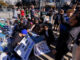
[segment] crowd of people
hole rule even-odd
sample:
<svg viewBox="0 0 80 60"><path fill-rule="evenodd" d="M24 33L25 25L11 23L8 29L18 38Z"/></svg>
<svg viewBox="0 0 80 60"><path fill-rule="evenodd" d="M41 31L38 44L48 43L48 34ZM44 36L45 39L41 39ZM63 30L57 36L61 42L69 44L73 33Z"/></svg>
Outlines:
<svg viewBox="0 0 80 60"><path fill-rule="evenodd" d="M58 10L57 8L50 8L47 12L46 8L42 8L42 10L40 11L36 9L35 9L34 5L30 5L32 6L29 8L24 9L20 9L15 7L13 11L13 18L15 19L13 24L14 26L12 36L11 38L10 36L11 42L9 45L10 52L14 53L15 55L17 54L13 51L14 49L28 32L29 35L33 35L32 34L31 32L35 33L38 36L43 36L45 41L46 41L48 46L53 53L55 57L55 60L62 60L63 56L71 50L72 50L73 54L72 52L73 57L72 55L72 60L80 60L80 51L79 53L80 47L80 19L79 21L80 17L80 7L76 7L78 6L78 4L74 4L71 6L70 6L66 4L65 6ZM60 33L59 37L56 40L55 37L53 31L56 31ZM50 45L53 44L56 46L56 49L52 50ZM73 43L74 44L73 49L70 49L70 45ZM48 18L45 16L49 16L49 18ZM56 44L54 44L55 42L56 41ZM37 15L39 16L36 16Z"/></svg>

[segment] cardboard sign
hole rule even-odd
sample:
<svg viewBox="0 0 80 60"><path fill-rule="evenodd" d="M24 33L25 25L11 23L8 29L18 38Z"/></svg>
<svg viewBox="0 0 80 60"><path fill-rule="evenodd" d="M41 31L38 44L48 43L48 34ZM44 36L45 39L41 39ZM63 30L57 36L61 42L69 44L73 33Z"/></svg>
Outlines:
<svg viewBox="0 0 80 60"><path fill-rule="evenodd" d="M17 46L14 50L22 59L23 60L28 60L29 56L34 45L34 43L30 37L28 36L29 37L24 37L20 43L21 44Z"/></svg>
<svg viewBox="0 0 80 60"><path fill-rule="evenodd" d="M38 56L43 54L51 52L50 51L50 50L47 45L45 41L41 41L41 42L36 44L34 47L34 54Z"/></svg>

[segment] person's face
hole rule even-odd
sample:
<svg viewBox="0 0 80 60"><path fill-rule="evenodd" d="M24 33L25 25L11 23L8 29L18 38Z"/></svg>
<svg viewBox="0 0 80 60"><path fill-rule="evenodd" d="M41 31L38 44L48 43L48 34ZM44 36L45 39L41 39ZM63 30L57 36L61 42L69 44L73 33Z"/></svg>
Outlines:
<svg viewBox="0 0 80 60"><path fill-rule="evenodd" d="M32 18L32 21L34 21L34 18Z"/></svg>
<svg viewBox="0 0 80 60"><path fill-rule="evenodd" d="M75 9L76 7L76 5L72 6L72 9Z"/></svg>
<svg viewBox="0 0 80 60"><path fill-rule="evenodd" d="M48 30L48 27L46 26L43 27L45 28L43 29Z"/></svg>
<svg viewBox="0 0 80 60"><path fill-rule="evenodd" d="M69 12L68 11L67 16L71 17L73 15L72 11L71 13Z"/></svg>
<svg viewBox="0 0 80 60"><path fill-rule="evenodd" d="M77 19L76 21L75 17L73 17L68 21L70 22L70 26L75 26L77 23Z"/></svg>
<svg viewBox="0 0 80 60"><path fill-rule="evenodd" d="M64 11L60 11L60 14L64 14Z"/></svg>
<svg viewBox="0 0 80 60"><path fill-rule="evenodd" d="M21 23L23 23L23 20L21 20Z"/></svg>
<svg viewBox="0 0 80 60"><path fill-rule="evenodd" d="M22 33L19 33L19 36L22 37L23 36Z"/></svg>
<svg viewBox="0 0 80 60"><path fill-rule="evenodd" d="M32 4L32 9L34 9L34 6Z"/></svg>
<svg viewBox="0 0 80 60"><path fill-rule="evenodd" d="M45 8L43 8L43 11L45 11Z"/></svg>
<svg viewBox="0 0 80 60"><path fill-rule="evenodd" d="M38 19L37 21L36 19L35 23L39 23Z"/></svg>

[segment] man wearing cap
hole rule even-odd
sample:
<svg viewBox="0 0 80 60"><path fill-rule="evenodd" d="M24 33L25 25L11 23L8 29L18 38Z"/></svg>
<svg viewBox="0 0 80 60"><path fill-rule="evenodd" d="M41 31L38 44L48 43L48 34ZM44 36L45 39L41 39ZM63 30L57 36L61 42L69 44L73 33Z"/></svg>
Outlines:
<svg viewBox="0 0 80 60"><path fill-rule="evenodd" d="M12 43L12 47L15 48L18 43L26 36L27 32L26 28L25 30L24 28L21 32L17 32L14 36L13 39L14 37L14 41Z"/></svg>

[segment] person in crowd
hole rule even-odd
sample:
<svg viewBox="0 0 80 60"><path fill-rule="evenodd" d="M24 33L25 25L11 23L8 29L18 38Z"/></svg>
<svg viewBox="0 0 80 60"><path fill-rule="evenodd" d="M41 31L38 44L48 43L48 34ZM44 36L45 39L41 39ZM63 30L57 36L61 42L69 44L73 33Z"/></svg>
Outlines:
<svg viewBox="0 0 80 60"><path fill-rule="evenodd" d="M18 8L14 7L13 12L13 18L17 19L18 17L17 9Z"/></svg>
<svg viewBox="0 0 80 60"><path fill-rule="evenodd" d="M13 46L14 48L18 45L16 44L20 44L19 43L24 37L25 35L26 37L27 31L26 29L22 29L21 32L18 32L13 36L14 40L12 44L12 48Z"/></svg>
<svg viewBox="0 0 80 60"><path fill-rule="evenodd" d="M58 31L59 30L60 20L64 19L64 10L62 8L58 14L54 14L56 15L53 17L55 21L54 24L54 30Z"/></svg>
<svg viewBox="0 0 80 60"><path fill-rule="evenodd" d="M41 18L40 17L39 24L43 24L44 20L45 19Z"/></svg>
<svg viewBox="0 0 80 60"><path fill-rule="evenodd" d="M52 29L52 24L50 23L48 18L45 18L45 20L43 24L44 24L48 25L49 29Z"/></svg>
<svg viewBox="0 0 80 60"><path fill-rule="evenodd" d="M72 8L69 6L71 5L68 5L67 1L64 6L61 8L64 10L65 14L67 10Z"/></svg>
<svg viewBox="0 0 80 60"><path fill-rule="evenodd" d="M44 21L46 14L47 16L47 13L45 9L46 8L42 8L42 10L40 14L41 14L41 17Z"/></svg>
<svg viewBox="0 0 80 60"><path fill-rule="evenodd" d="M69 22L70 17L71 18L75 11L72 9L68 9L66 13L65 12L66 15L64 17L65 21Z"/></svg>
<svg viewBox="0 0 80 60"><path fill-rule="evenodd" d="M34 5L31 5L31 20L34 16L35 18L35 12Z"/></svg>
<svg viewBox="0 0 80 60"><path fill-rule="evenodd" d="M44 25L44 29L43 34L45 37L46 42L47 40L47 45L49 46L50 50L51 48L50 44L53 44L55 39L54 40L54 35L52 30L50 29L49 29L48 25Z"/></svg>
<svg viewBox="0 0 80 60"><path fill-rule="evenodd" d="M20 9L17 9L18 18L20 19L21 18L20 13L21 15Z"/></svg>
<svg viewBox="0 0 80 60"><path fill-rule="evenodd" d="M49 22L52 23L52 19L53 13L53 9L51 8L48 13L49 17Z"/></svg>
<svg viewBox="0 0 80 60"><path fill-rule="evenodd" d="M61 35L62 31L66 32L68 29L62 22L63 19L67 24L68 22L69 24L69 19L71 18L74 13L74 11L70 9L68 10L67 11L67 16L64 17L63 13L61 17L62 19L61 18L60 20L60 33Z"/></svg>
<svg viewBox="0 0 80 60"><path fill-rule="evenodd" d="M35 24L39 24L39 18L35 18L34 23Z"/></svg>
<svg viewBox="0 0 80 60"><path fill-rule="evenodd" d="M28 18L23 18L24 26L26 26L28 22Z"/></svg>
<svg viewBox="0 0 80 60"><path fill-rule="evenodd" d="M55 55L55 60L61 60L63 57L69 50L67 46L67 42L69 37L69 32L70 26L67 26L63 24L63 21L67 23L69 22L65 21L64 17L64 13L63 12L60 16L60 35L58 39L57 38L56 51L57 51ZM66 37L67 37L67 38L66 39Z"/></svg>
<svg viewBox="0 0 80 60"><path fill-rule="evenodd" d="M76 6L78 5L74 4L72 7L72 8L74 11L75 13L76 9Z"/></svg>
<svg viewBox="0 0 80 60"><path fill-rule="evenodd" d="M26 8L26 17L29 17L29 10L30 9Z"/></svg>
<svg viewBox="0 0 80 60"><path fill-rule="evenodd" d="M79 46L80 42L80 13L76 13L75 16L74 14L70 20L70 27L71 25L70 36L68 44L69 42L70 44L70 40L72 42L73 39L74 41L73 53L72 60L80 60L80 51L79 53L80 49L80 44Z"/></svg>
<svg viewBox="0 0 80 60"><path fill-rule="evenodd" d="M27 27L26 26L24 23L24 19L22 18L21 17L20 22L18 20L16 27L15 25L15 30L19 32L23 29Z"/></svg>
<svg viewBox="0 0 80 60"><path fill-rule="evenodd" d="M55 6L53 9L53 16L58 13L58 10Z"/></svg>
<svg viewBox="0 0 80 60"><path fill-rule="evenodd" d="M34 31L38 31L35 29L39 28L36 26L39 26L39 21L37 17L34 21L34 25L32 26L32 30Z"/></svg>
<svg viewBox="0 0 80 60"><path fill-rule="evenodd" d="M28 21L35 23L34 22L35 20L34 16L33 18Z"/></svg>
<svg viewBox="0 0 80 60"><path fill-rule="evenodd" d="M26 36L27 32L27 31L28 30L24 29L19 32L15 33L15 35L11 37L13 38L11 43L7 46L9 46L10 53L13 53L14 56L18 58L19 58L19 60L23 59L13 50L15 49L17 45L19 45L22 39Z"/></svg>
<svg viewBox="0 0 80 60"><path fill-rule="evenodd" d="M14 25L13 32L12 36L14 36L16 32L20 31L19 30L19 24L18 20L15 20Z"/></svg>
<svg viewBox="0 0 80 60"><path fill-rule="evenodd" d="M60 33L60 37L58 38L58 42L57 41L56 50L58 51L56 52L56 57L55 57L55 60L61 60L63 56L69 51L69 48L68 47L70 47L70 45L67 44L70 44L71 42L69 41L73 40L76 41L75 44L77 44L77 40L76 39L77 39L77 37L79 38L78 35L79 35L79 33L80 32L79 29L80 29L80 23L79 22L80 22L79 18L80 18L80 14L73 14L73 16L70 18L69 23L65 22L63 19L62 24L64 24L68 28L68 30L66 30L66 32L63 31L62 33ZM78 55L76 51L78 51L78 50L75 51L75 48L73 49L74 51L73 51L73 54L75 52L76 54L73 55L73 60L79 60L79 54ZM67 36L67 38L66 37ZM64 35L64 36L63 36ZM78 46L78 45L77 45ZM76 48L77 49L77 48ZM79 53L79 52L78 52ZM75 55L75 56L74 56Z"/></svg>
<svg viewBox="0 0 80 60"><path fill-rule="evenodd" d="M24 17L25 15L24 9L21 9L21 17Z"/></svg>

